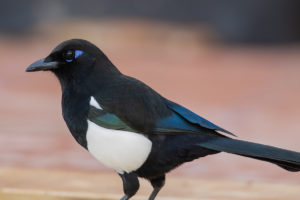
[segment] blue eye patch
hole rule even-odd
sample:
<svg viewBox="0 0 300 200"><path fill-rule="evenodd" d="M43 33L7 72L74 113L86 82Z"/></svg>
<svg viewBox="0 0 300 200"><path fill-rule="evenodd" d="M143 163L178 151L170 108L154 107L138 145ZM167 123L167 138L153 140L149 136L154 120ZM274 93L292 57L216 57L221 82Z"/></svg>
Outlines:
<svg viewBox="0 0 300 200"><path fill-rule="evenodd" d="M83 50L75 50L75 53L74 58L76 59L85 52L81 51Z"/></svg>

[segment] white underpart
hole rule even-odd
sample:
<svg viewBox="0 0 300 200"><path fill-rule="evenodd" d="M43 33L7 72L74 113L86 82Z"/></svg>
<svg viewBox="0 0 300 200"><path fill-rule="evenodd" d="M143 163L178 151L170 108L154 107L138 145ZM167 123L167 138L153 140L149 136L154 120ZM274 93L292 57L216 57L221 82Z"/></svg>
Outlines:
<svg viewBox="0 0 300 200"><path fill-rule="evenodd" d="M100 106L93 96L92 95L90 101L90 105L91 105L99 109L103 110L101 106Z"/></svg>
<svg viewBox="0 0 300 200"><path fill-rule="evenodd" d="M87 142L87 146L90 153L99 161L106 166L115 170L120 173L125 172L129 173L130 172L138 169L145 162L149 155L152 147L152 142L146 137L144 135L127 131L123 131L104 128L88 120L88 128L86 136ZM91 103L93 99L94 99L94 103L98 104L93 97L91 97Z"/></svg>

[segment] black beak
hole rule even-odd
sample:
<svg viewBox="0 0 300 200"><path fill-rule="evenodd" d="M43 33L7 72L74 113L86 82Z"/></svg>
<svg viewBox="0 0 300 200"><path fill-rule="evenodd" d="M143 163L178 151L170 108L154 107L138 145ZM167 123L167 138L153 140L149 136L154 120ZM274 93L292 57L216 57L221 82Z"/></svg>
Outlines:
<svg viewBox="0 0 300 200"><path fill-rule="evenodd" d="M31 64L26 70L26 72L43 71L51 70L54 69L58 68L58 62L53 61L49 62L45 62L45 59L41 59Z"/></svg>

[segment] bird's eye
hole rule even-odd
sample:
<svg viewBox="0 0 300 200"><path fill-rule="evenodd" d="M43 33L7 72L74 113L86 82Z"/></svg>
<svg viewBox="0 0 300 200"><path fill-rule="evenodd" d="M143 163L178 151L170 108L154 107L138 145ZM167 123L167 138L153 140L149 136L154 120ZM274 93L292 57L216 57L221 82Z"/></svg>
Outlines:
<svg viewBox="0 0 300 200"><path fill-rule="evenodd" d="M64 52L63 55L63 59L67 62L72 62L74 59L74 51L72 50L68 50Z"/></svg>
<svg viewBox="0 0 300 200"><path fill-rule="evenodd" d="M69 63L72 62L76 59L81 55L83 54L83 51L79 50L68 50L64 52L63 55L63 59L67 62Z"/></svg>

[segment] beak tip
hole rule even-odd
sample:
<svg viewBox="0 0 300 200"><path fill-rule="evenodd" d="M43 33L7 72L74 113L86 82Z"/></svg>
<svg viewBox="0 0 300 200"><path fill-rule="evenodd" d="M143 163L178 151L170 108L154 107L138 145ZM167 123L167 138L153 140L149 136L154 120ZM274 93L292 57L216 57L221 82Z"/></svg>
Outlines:
<svg viewBox="0 0 300 200"><path fill-rule="evenodd" d="M30 67L26 68L25 72L32 72L34 70Z"/></svg>
<svg viewBox="0 0 300 200"><path fill-rule="evenodd" d="M31 64L33 65L30 65L30 66L26 68L25 72L34 72L39 70L39 67L35 65Z"/></svg>

